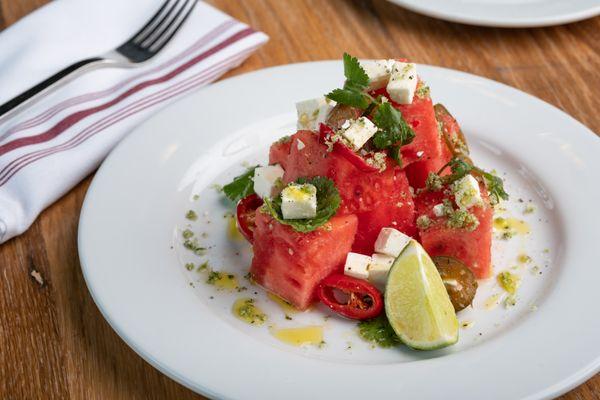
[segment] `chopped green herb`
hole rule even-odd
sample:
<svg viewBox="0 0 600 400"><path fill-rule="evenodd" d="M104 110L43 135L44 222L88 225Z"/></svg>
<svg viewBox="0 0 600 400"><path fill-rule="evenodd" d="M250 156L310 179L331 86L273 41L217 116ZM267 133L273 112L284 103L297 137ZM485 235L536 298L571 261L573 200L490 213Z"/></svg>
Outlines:
<svg viewBox="0 0 600 400"><path fill-rule="evenodd" d="M427 178L425 183L427 190L434 192L437 191L441 190L443 186L443 183L441 178L438 174L431 172L430 172Z"/></svg>
<svg viewBox="0 0 600 400"><path fill-rule="evenodd" d="M196 201L201 197L197 194L195 194L193 197L193 201Z"/></svg>
<svg viewBox="0 0 600 400"><path fill-rule="evenodd" d="M459 209L453 211L448 217L446 224L447 227L455 229L465 229L469 231L475 230L479 225L479 221L476 216L466 211L466 210Z"/></svg>
<svg viewBox="0 0 600 400"><path fill-rule="evenodd" d="M223 187L223 191L226 197L228 197L231 201L236 202L245 197L249 195L254 193L254 184L253 180L255 168L258 166L253 166L248 169L245 173L234 178L232 182L224 186Z"/></svg>
<svg viewBox="0 0 600 400"><path fill-rule="evenodd" d="M185 239L189 239L193 237L194 235L193 231L192 231L189 229L184 229L186 230L182 231L182 237Z"/></svg>
<svg viewBox="0 0 600 400"><path fill-rule="evenodd" d="M401 342L389 323L386 316L382 313L380 316L370 320L362 321L358 323L359 333L362 338L367 341L375 344L381 347L386 348L393 347L399 345Z"/></svg>
<svg viewBox="0 0 600 400"><path fill-rule="evenodd" d="M388 102L384 102L378 107L372 120L380 130L373 136L373 143L377 149L386 149L392 146L409 144L414 139L415 135L413 130L403 118L401 113Z"/></svg>
<svg viewBox="0 0 600 400"><path fill-rule="evenodd" d="M430 87L427 85L423 83L420 83L415 93L417 97L422 98L426 98L430 97Z"/></svg>
<svg viewBox="0 0 600 400"><path fill-rule="evenodd" d="M188 211L185 216L185 218L192 221L196 221L198 218L198 216L196 212L192 210L188 210Z"/></svg>
<svg viewBox="0 0 600 400"><path fill-rule="evenodd" d="M187 263L186 262L185 267L188 271L192 271L194 268L195 267L193 263Z"/></svg>
<svg viewBox="0 0 600 400"><path fill-rule="evenodd" d="M183 246L197 255L202 255L206 252L206 248L200 246L198 241L197 238L190 238L192 239L187 239L183 242Z"/></svg>
<svg viewBox="0 0 600 400"><path fill-rule="evenodd" d="M265 199L264 210L268 212L271 216L281 223L292 226L297 232L309 232L315 230L326 223L336 212L340 204L340 197L337 189L332 181L325 177L314 177L312 178L299 178L296 183L302 185L307 183L314 185L317 189L317 209L316 216L311 219L284 219L281 210L281 196L277 196L272 199Z"/></svg>
<svg viewBox="0 0 600 400"><path fill-rule="evenodd" d="M197 271L200 272L201 272L208 269L209 265L209 263L210 262L206 261L205 262L201 264L197 267Z"/></svg>
<svg viewBox="0 0 600 400"><path fill-rule="evenodd" d="M427 229L431 226L432 222L431 218L426 215L422 215L418 217L416 221L417 227L421 229Z"/></svg>

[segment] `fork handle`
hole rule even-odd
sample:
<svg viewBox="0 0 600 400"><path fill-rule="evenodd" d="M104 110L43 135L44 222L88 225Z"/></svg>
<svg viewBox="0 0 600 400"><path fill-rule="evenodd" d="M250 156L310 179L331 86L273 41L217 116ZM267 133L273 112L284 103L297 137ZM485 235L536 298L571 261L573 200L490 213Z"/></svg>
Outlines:
<svg viewBox="0 0 600 400"><path fill-rule="evenodd" d="M0 106L0 122L16 114L25 108L25 107L34 103L48 93L56 89L85 71L91 69L92 66L97 66L107 59L99 57L93 57L74 63L20 94Z"/></svg>

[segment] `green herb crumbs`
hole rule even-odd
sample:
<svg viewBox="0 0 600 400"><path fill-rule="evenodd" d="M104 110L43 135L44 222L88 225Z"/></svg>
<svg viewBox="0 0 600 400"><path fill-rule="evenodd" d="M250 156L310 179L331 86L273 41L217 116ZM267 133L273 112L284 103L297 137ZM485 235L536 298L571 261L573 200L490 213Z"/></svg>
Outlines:
<svg viewBox="0 0 600 400"><path fill-rule="evenodd" d="M323 340L318 344L318 348L323 348L326 344L327 343Z"/></svg>
<svg viewBox="0 0 600 400"><path fill-rule="evenodd" d="M232 182L224 186L223 187L223 192L227 198L229 198L232 202L236 202L245 197L249 195L254 193L254 183L253 179L255 170L258 166L253 166L248 168L246 172L238 176L236 176Z"/></svg>
<svg viewBox="0 0 600 400"><path fill-rule="evenodd" d="M243 286L239 286L241 287L237 287L237 289L236 289L238 293L242 292L247 290L247 287Z"/></svg>
<svg viewBox="0 0 600 400"><path fill-rule="evenodd" d="M292 320L292 316L291 318L290 316L286 314L285 317L286 320Z"/></svg>
<svg viewBox="0 0 600 400"><path fill-rule="evenodd" d="M222 273L217 271L210 271L208 275L206 283L209 284L213 285L223 277Z"/></svg>
<svg viewBox="0 0 600 400"><path fill-rule="evenodd" d="M535 206L531 204L527 204L524 209L523 212L525 214L530 214L534 212L535 212Z"/></svg>
<svg viewBox="0 0 600 400"><path fill-rule="evenodd" d="M459 229L465 229L469 231L475 230L479 225L479 221L476 216L464 210L458 209L460 210L455 210L448 216L448 220L446 221L446 225L448 228Z"/></svg>
<svg viewBox="0 0 600 400"><path fill-rule="evenodd" d="M473 165L462 157L458 156L453 158L437 172L439 174L447 168L450 168L451 174L444 176L442 180L444 184L450 184L462 178L471 172L482 179L489 193L490 203L494 205L499 203L501 199L508 200L509 196L504 189L502 179L495 175Z"/></svg>
<svg viewBox="0 0 600 400"><path fill-rule="evenodd" d="M188 211L185 216L185 218L192 221L196 221L198 218L198 216L196 212L192 210L188 210Z"/></svg>
<svg viewBox="0 0 600 400"><path fill-rule="evenodd" d="M374 319L359 322L358 324L359 334L363 339L384 348L394 347L400 344L400 340L392 328L385 314L382 314Z"/></svg>
<svg viewBox="0 0 600 400"><path fill-rule="evenodd" d="M292 138L288 135L286 135L277 140L276 143L280 144L284 144L289 142L291 139Z"/></svg>
<svg viewBox="0 0 600 400"><path fill-rule="evenodd" d="M433 192L441 190L443 186L443 183L441 178L438 174L431 172L427 176L425 184L427 189L428 190Z"/></svg>
<svg viewBox="0 0 600 400"><path fill-rule="evenodd" d="M214 184L210 185L210 188L214 189L215 191L219 192L223 191L223 187L221 185L217 184Z"/></svg>
<svg viewBox="0 0 600 400"><path fill-rule="evenodd" d="M197 271L200 272L207 270L209 267L209 263L210 262L206 261L205 262L199 265L198 264Z"/></svg>
<svg viewBox="0 0 600 400"><path fill-rule="evenodd" d="M501 239L506 240L508 240L512 238L516 235L516 232L512 230L507 230L501 233Z"/></svg>
<svg viewBox="0 0 600 400"><path fill-rule="evenodd" d="M266 315L256 308L254 304L254 299L246 299L243 303L237 310L238 316L252 324L258 323L260 324L266 321Z"/></svg>
<svg viewBox="0 0 600 400"><path fill-rule="evenodd" d="M182 231L182 237L185 239L189 239L193 237L194 235L193 231L192 231L189 229L184 229L186 230Z"/></svg>
<svg viewBox="0 0 600 400"><path fill-rule="evenodd" d="M504 304L505 308L509 308L515 306L517 302L517 300L516 296L512 295L508 295L504 300Z"/></svg>
<svg viewBox="0 0 600 400"><path fill-rule="evenodd" d="M427 229L431 226L432 222L431 218L429 216L425 215L422 215L418 217L416 221L417 227L420 229Z"/></svg>
<svg viewBox="0 0 600 400"><path fill-rule="evenodd" d="M501 287L509 293L509 294L514 295L516 292L520 284L520 277L508 271L503 271L497 275L497 280Z"/></svg>
<svg viewBox="0 0 600 400"><path fill-rule="evenodd" d="M420 84L415 93L419 98L426 98L430 97L430 88L428 85L421 83Z"/></svg>
<svg viewBox="0 0 600 400"><path fill-rule="evenodd" d="M200 246L198 241L197 238L190 238L192 239L187 239L183 242L183 246L197 255L202 255L206 252L206 248Z"/></svg>
<svg viewBox="0 0 600 400"><path fill-rule="evenodd" d="M301 185L310 184L317 188L317 208L316 217L309 219L284 219L282 213L281 208L282 200L280 195L272 199L265 199L265 203L262 207L262 210L268 213L279 222L283 224L292 226L293 229L299 232L309 232L315 230L325 224L336 212L339 207L341 199L333 181L328 178L319 176L311 178L299 178L295 183Z"/></svg>
<svg viewBox="0 0 600 400"><path fill-rule="evenodd" d="M249 272L245 274L244 277L246 279L251 281L253 278L251 272Z"/></svg>
<svg viewBox="0 0 600 400"><path fill-rule="evenodd" d="M195 201L199 200L200 196L197 194L196 193L193 197L193 201Z"/></svg>
<svg viewBox="0 0 600 400"><path fill-rule="evenodd" d="M187 263L186 262L185 267L188 271L192 271L193 270L195 266L194 263Z"/></svg>

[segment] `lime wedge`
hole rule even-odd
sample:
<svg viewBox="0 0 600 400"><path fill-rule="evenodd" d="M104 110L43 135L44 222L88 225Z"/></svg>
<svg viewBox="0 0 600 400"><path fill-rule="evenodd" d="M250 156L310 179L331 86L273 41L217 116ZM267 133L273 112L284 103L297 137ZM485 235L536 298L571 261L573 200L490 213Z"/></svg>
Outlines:
<svg viewBox="0 0 600 400"><path fill-rule="evenodd" d="M388 275L385 293L385 306L386 314L392 327L401 340L409 347L421 350L430 350L442 348L456 343L458 339L458 322L454 309L444 285L435 265L429 256L417 241L411 240L394 262Z"/></svg>

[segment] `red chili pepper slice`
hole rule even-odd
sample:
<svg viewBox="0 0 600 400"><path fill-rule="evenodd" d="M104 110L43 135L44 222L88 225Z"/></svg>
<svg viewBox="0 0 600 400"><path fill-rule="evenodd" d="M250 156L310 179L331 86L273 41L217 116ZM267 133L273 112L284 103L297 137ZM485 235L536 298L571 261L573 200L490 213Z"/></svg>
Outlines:
<svg viewBox="0 0 600 400"><path fill-rule="evenodd" d="M253 232L255 228L255 211L264 203L262 199L255 194L252 194L239 201L236 208L237 226L242 235L251 243L253 243Z"/></svg>
<svg viewBox="0 0 600 400"><path fill-rule="evenodd" d="M361 320L373 318L380 314L383 308L383 301L381 293L372 285L366 281L341 274L333 274L321 281L317 290L317 294L321 302L339 314L347 318ZM342 296L346 297L345 302L340 302L335 295L335 290L340 291Z"/></svg>
<svg viewBox="0 0 600 400"><path fill-rule="evenodd" d="M363 172L377 172L379 169L367 163L365 159L359 155L347 146L339 142L335 142L333 145L333 151L342 156L358 169ZM319 136L322 143L329 139L334 133L331 127L322 123L321 123L319 127Z"/></svg>

